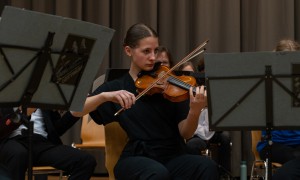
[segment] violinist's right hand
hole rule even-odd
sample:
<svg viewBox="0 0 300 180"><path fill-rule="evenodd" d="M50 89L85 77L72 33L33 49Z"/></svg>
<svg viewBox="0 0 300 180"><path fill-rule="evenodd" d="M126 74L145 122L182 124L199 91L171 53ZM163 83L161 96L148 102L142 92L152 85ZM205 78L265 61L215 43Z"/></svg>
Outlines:
<svg viewBox="0 0 300 180"><path fill-rule="evenodd" d="M135 95L125 90L117 90L119 91L103 92L101 93L96 95L87 97L82 111L71 111L71 114L76 117L81 117L91 112L92 111L96 110L97 107L102 104L106 102L112 102L120 104L124 109L128 109L134 104L135 104L136 99Z"/></svg>
<svg viewBox="0 0 300 180"><path fill-rule="evenodd" d="M129 92L125 90L117 90L119 91L103 92L101 93L106 100L107 101L109 101L120 104L123 107L121 108L129 109L134 103L135 105L136 98L134 94Z"/></svg>

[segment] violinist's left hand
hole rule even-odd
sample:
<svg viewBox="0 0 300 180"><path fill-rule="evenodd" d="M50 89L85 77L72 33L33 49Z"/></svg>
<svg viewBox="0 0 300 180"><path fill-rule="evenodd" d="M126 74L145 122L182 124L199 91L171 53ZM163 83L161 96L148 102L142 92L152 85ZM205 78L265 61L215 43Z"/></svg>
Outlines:
<svg viewBox="0 0 300 180"><path fill-rule="evenodd" d="M195 94L193 91L192 86L189 91L190 97L190 105L189 103L190 109L187 118L179 123L178 126L180 133L183 138L188 139L192 137L198 125L198 120L202 109L207 106L207 102L206 91L203 86L199 87L196 87Z"/></svg>
<svg viewBox="0 0 300 180"><path fill-rule="evenodd" d="M200 111L207 106L207 94L205 89L204 86L199 86L201 87L196 87L196 93L194 93L192 87L191 87L189 91L190 97L190 110L196 111Z"/></svg>

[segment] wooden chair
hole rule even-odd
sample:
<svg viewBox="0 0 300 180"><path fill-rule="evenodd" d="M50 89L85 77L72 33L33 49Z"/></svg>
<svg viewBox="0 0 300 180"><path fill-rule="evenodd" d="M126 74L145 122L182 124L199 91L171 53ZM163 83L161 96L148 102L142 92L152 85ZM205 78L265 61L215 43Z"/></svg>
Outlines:
<svg viewBox="0 0 300 180"><path fill-rule="evenodd" d="M35 176L33 175L48 174L46 175L51 174L56 174L60 175L58 177L59 180L62 180L63 176L63 171L55 168L51 166L35 166L33 167L32 168L32 175Z"/></svg>
<svg viewBox="0 0 300 180"><path fill-rule="evenodd" d="M260 131L251 131L252 143L252 151L255 159L252 165L250 180L261 179L265 179L266 175L266 161L265 161L261 159L259 153L256 148L258 142L261 141L262 132ZM274 162L272 162L272 169L275 170L277 169L275 168L279 168L283 165L282 164Z"/></svg>
<svg viewBox="0 0 300 180"><path fill-rule="evenodd" d="M73 147L81 149L90 148L105 148L105 166L107 170L109 176L109 180L115 180L115 178L113 170L127 141L127 135L125 131L121 127L118 122L113 122L106 125L105 126L99 125L92 121L89 115L85 115L82 120L81 134L82 144L73 144Z"/></svg>
<svg viewBox="0 0 300 180"><path fill-rule="evenodd" d="M73 147L76 148L80 149L92 154L96 159L97 163L94 173L105 174L107 174L107 171L105 167L105 134L104 127L103 125L99 125L94 122L89 115L86 115L82 117L81 133L81 137L82 143L80 144L72 144Z"/></svg>
<svg viewBox="0 0 300 180"><path fill-rule="evenodd" d="M73 146L80 149L87 148L105 148L105 136L104 127L103 125L99 125L94 122L89 115L85 115L82 119L81 133L81 137L82 143L80 144L73 144Z"/></svg>
<svg viewBox="0 0 300 180"><path fill-rule="evenodd" d="M113 122L106 125L105 126L105 132L106 152L106 162L105 164L108 171L109 176L109 180L115 180L114 172L114 168L119 158L122 151L128 140L128 137L126 133L119 124L118 122Z"/></svg>

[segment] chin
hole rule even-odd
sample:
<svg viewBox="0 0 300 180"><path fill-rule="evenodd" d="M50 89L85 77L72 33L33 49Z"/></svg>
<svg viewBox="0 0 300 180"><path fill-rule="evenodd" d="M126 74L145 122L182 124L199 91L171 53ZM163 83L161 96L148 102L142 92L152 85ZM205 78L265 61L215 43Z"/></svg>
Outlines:
<svg viewBox="0 0 300 180"><path fill-rule="evenodd" d="M147 67L143 68L143 71L151 71L153 69L153 65L152 67Z"/></svg>

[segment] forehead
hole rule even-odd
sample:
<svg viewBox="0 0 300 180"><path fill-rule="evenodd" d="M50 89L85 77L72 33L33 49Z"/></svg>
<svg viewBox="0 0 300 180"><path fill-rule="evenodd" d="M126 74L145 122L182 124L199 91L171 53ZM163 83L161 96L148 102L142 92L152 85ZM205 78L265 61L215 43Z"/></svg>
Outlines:
<svg viewBox="0 0 300 180"><path fill-rule="evenodd" d="M151 48L157 48L159 43L158 42L158 38L156 37L154 37L150 36L152 37L147 37L139 40L138 45L139 47L148 48L146 47Z"/></svg>
<svg viewBox="0 0 300 180"><path fill-rule="evenodd" d="M168 57L166 52L161 52L157 54L157 57L166 58Z"/></svg>

